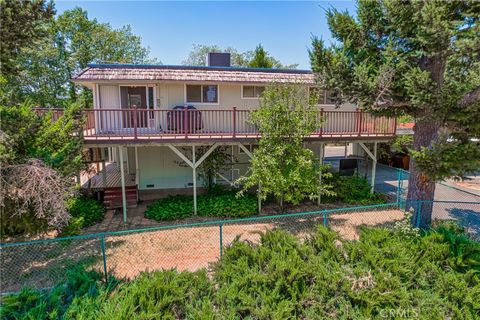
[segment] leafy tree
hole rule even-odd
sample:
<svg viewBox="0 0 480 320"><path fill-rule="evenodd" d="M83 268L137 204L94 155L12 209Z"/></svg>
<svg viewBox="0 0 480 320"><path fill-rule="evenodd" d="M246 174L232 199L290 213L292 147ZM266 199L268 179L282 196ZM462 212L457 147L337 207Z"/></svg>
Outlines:
<svg viewBox="0 0 480 320"><path fill-rule="evenodd" d="M244 53L239 53L235 48L229 47L222 49L217 45L212 45L194 44L191 50L187 59L183 60L182 64L186 65L197 66L207 66L207 54L211 52L225 52L231 54L231 66L243 67L247 66L248 62Z"/></svg>
<svg viewBox="0 0 480 320"><path fill-rule="evenodd" d="M319 85L332 91L337 103L350 102L377 114L397 116L412 116L415 122L408 195L408 201L434 199L435 182L448 177L462 178L466 173L480 168L480 145L477 139L480 135L480 50L479 23L480 3L475 1L376 1L358 0L358 17L354 18L346 12L339 12L333 8L327 11L328 25L337 44L327 48L321 39L314 38L310 52L312 68L318 75ZM420 226L425 227L431 223L431 205L422 205Z"/></svg>
<svg viewBox="0 0 480 320"><path fill-rule="evenodd" d="M149 49L142 46L140 37L133 34L130 26L125 26L116 30L106 23L101 23L94 19L89 19L86 11L80 8L65 11L54 19L42 20L42 36L35 38L35 46L27 46L19 50L15 58L15 64L18 68L19 73L6 73L7 85L5 92L11 104L19 103L29 99L35 104L43 106L66 106L70 103L79 99L86 105L92 105L92 100L90 90L77 86L70 81L71 76L85 68L88 63L113 62L124 63L160 63L156 60L149 59Z"/></svg>
<svg viewBox="0 0 480 320"><path fill-rule="evenodd" d="M81 170L84 165L82 151L81 129L83 124L83 120L80 115L80 104L69 106L58 120L52 121L52 111L40 117L32 110L29 103L17 106L0 106L0 117L2 121L2 126L0 132L0 175L2 188L0 188L1 226L2 234L30 233L44 230L52 226L59 227L65 226L69 218L65 205L65 201L72 192L72 176Z"/></svg>
<svg viewBox="0 0 480 320"><path fill-rule="evenodd" d="M260 134L259 148L255 149L251 163L251 174L238 180L243 186L243 191L262 185L258 192L264 200L268 194L273 194L280 202L282 208L285 201L296 205L305 198L315 199L320 194L330 194L330 186L319 183L319 174L323 168L315 158L313 151L303 147L304 138L312 133L318 124L316 120L317 114L315 103L315 98L309 99L305 87L293 85L274 85L266 88L262 96L260 107L252 113L251 123L257 127Z"/></svg>
<svg viewBox="0 0 480 320"><path fill-rule="evenodd" d="M48 31L46 25L52 18L55 13L54 6L52 1L38 0L33 1L23 0L2 0L0 3L0 61L1 66L0 71L1 74L17 74L20 70L16 56L25 48L36 48L37 42L47 35Z"/></svg>

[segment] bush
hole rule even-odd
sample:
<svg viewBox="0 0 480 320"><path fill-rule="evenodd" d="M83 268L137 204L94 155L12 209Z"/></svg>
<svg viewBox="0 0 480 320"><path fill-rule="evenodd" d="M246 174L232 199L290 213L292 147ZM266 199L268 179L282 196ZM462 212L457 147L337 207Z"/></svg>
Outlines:
<svg viewBox="0 0 480 320"><path fill-rule="evenodd" d="M371 193L371 186L367 180L357 175L351 176L341 176L338 174L333 174L328 183L333 185L332 191L335 192L335 196L324 196L325 202L341 202L354 205L369 205L387 203L386 198L384 195L377 193Z"/></svg>
<svg viewBox="0 0 480 320"><path fill-rule="evenodd" d="M197 216L204 216L233 217L245 217L253 215L257 213L257 199L251 195L245 195L238 198L234 192L223 192L213 194L201 195L197 197ZM145 217L160 221L165 220L172 220L186 218L193 214L193 196L178 195L155 201L145 212Z"/></svg>
<svg viewBox="0 0 480 320"><path fill-rule="evenodd" d="M104 219L105 212L105 208L100 202L95 199L83 196L70 198L67 204L67 209L73 218L83 218L83 227L88 227L100 222Z"/></svg>
<svg viewBox="0 0 480 320"><path fill-rule="evenodd" d="M101 282L103 275L94 271L85 271L84 267L79 265L67 270L67 281L50 290L42 291L29 288L25 288L17 294L10 295L3 298L0 313L3 319L9 320L10 319L61 319L72 301L77 297L96 297L103 286Z"/></svg>
<svg viewBox="0 0 480 320"><path fill-rule="evenodd" d="M75 302L76 313L69 312L68 315L73 319L103 319L107 320L114 319L197 319L205 317L191 317L195 314L200 314L205 305L209 307L209 311L213 313L212 306L209 302L212 298L214 292L212 283L207 276L207 272L203 270L196 272L178 272L174 270L167 270L141 274L135 281L120 287L114 296L102 295L95 301L87 301L88 307L80 299Z"/></svg>
<svg viewBox="0 0 480 320"><path fill-rule="evenodd" d="M374 319L383 317L391 311L409 311L412 317L423 319L476 319L480 310L478 298L480 291L480 243L475 242L454 228L447 226L413 236L402 229L364 228L358 241L343 241L331 230L319 226L315 234L303 241L286 232L278 230L269 231L261 236L260 244L236 240L227 248L219 261L212 265L208 277L206 269L195 272L159 271L141 274L136 280L120 284L118 289L111 291L98 285L98 277L80 273L57 293L42 294L37 291L24 291L19 295L4 297L2 309L5 319L22 318L36 319L59 318L64 314L66 319L299 319Z"/></svg>

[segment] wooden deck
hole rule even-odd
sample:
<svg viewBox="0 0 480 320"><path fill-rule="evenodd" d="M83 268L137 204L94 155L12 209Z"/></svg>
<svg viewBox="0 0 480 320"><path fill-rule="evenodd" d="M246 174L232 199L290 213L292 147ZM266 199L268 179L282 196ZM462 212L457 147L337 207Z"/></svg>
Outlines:
<svg viewBox="0 0 480 320"><path fill-rule="evenodd" d="M229 109L182 109L178 110L126 109L83 109L86 121L83 136L86 144L93 145L97 144L128 143L137 144L148 143L199 142L214 142L253 141L261 137L257 127L251 124L250 117L253 110L241 110L234 107ZM315 115L316 128L307 139L321 141L364 140L387 140L393 138L396 133L396 119L383 116L377 116L361 111L326 111L320 108ZM48 109L36 109L41 114L50 114L53 122L61 116L62 110L56 109L49 113Z"/></svg>
<svg viewBox="0 0 480 320"><path fill-rule="evenodd" d="M96 191L103 190L111 188L117 188L121 187L121 175L119 167L114 163L107 163L106 170L102 170L92 176L93 175L83 174L81 178L82 184L81 188L90 189ZM136 179L135 174L129 174L125 167L125 187L134 187L136 184Z"/></svg>

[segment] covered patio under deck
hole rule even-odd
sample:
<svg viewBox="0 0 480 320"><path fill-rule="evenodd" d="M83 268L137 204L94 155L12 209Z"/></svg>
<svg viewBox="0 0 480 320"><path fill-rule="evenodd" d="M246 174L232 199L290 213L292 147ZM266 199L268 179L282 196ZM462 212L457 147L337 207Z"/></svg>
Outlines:
<svg viewBox="0 0 480 320"><path fill-rule="evenodd" d="M123 223L127 223L127 215L128 207L131 206L131 188L135 188L135 192L139 183L139 172L138 149L144 147L152 147L152 144L140 145L126 145L111 147L110 148L115 151L118 157L116 163L108 163L105 168L91 178L88 182L84 182L82 187L89 187L94 190L101 190L116 189L119 202L118 208L122 208ZM199 144L154 144L154 146L161 146L170 149L176 156L179 161L184 163L186 168L191 168L191 176L193 182L190 189L194 199L193 210L195 215L197 211L197 172L198 168L207 157L218 147L223 145L238 146L249 159L253 156L250 148L239 142ZM358 145L358 150L363 150L375 165L371 166L371 172L369 176L372 186L372 192L374 191L377 157L377 145L378 141L357 141ZM334 168L338 168L339 154L334 157L325 159L325 146L326 142L317 142L313 144L318 152L318 156L322 162L329 163L335 163ZM135 149L135 159L124 159L125 150L127 147ZM125 163L130 161L131 165L135 164L135 174L130 174ZM197 157L197 151L200 146L207 147L207 151L203 153L201 157ZM258 204L259 211L261 211L262 202L259 197ZM184 153L186 149L192 151L188 155ZM219 178L228 182L223 176L219 175ZM318 206L321 202L321 196L318 200ZM344 157L347 157L346 147ZM327 152L327 157L333 155ZM374 149L368 147L369 143ZM348 141L344 142L347 146ZM321 182L321 175L319 179Z"/></svg>

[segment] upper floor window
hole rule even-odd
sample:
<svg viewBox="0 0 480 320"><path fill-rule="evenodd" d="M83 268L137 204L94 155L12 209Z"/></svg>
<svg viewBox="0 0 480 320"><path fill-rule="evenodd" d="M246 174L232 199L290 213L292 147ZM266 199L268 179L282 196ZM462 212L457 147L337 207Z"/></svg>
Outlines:
<svg viewBox="0 0 480 320"><path fill-rule="evenodd" d="M186 85L186 103L218 103L218 85Z"/></svg>
<svg viewBox="0 0 480 320"><path fill-rule="evenodd" d="M309 93L312 97L313 94L316 94L318 98L318 104L321 105L331 105L335 103L331 97L331 92L327 90L324 90L313 87L310 87L309 89Z"/></svg>
<svg viewBox="0 0 480 320"><path fill-rule="evenodd" d="M260 98L265 89L265 86L250 86L244 85L246 86L242 86L242 98Z"/></svg>

